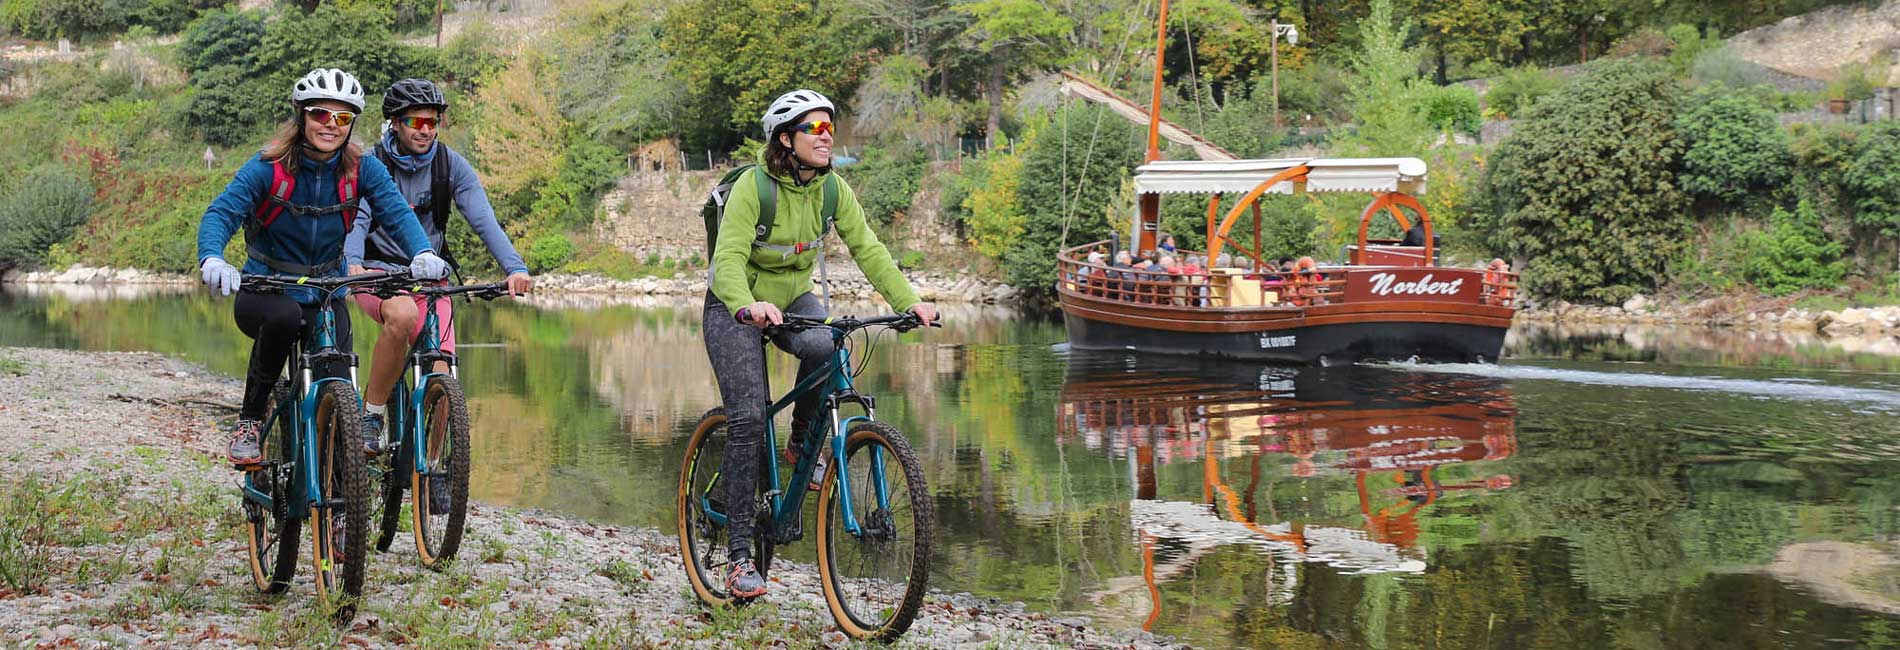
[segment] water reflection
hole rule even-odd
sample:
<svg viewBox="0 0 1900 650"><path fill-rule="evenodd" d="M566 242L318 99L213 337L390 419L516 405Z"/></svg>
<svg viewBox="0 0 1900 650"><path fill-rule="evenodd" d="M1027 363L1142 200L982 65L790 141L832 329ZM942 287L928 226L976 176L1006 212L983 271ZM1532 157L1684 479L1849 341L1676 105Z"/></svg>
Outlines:
<svg viewBox="0 0 1900 650"><path fill-rule="evenodd" d="M1152 606L1142 625L1150 630L1161 617L1163 584L1189 571L1205 555L1227 546L1249 547L1268 558L1262 588L1271 604L1292 603L1300 577L1298 563L1324 564L1345 574L1418 573L1428 569L1416 517L1448 493L1508 489L1515 481L1507 474L1443 477L1441 467L1467 462L1501 460L1515 453L1515 406L1509 387L1495 379L1384 371L1372 368L1292 369L1238 364L1077 353L1071 357L1058 408L1058 434L1125 461L1133 473L1129 512L1133 541L1142 548L1143 569L1140 580L1112 580L1089 598L1098 604L1145 586ZM1326 512L1280 507L1270 496L1276 482L1347 477L1359 517L1340 518ZM1172 464L1198 465L1202 473L1198 494L1162 491L1157 470ZM1245 468L1245 482L1231 484L1222 464ZM1279 462L1288 468L1281 478L1263 474L1262 464Z"/></svg>

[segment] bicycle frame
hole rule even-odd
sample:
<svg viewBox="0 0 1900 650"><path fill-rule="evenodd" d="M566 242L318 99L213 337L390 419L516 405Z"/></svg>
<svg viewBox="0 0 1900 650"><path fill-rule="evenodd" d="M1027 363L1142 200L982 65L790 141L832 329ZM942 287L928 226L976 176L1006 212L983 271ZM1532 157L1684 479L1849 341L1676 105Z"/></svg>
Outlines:
<svg viewBox="0 0 1900 650"><path fill-rule="evenodd" d="M295 425L280 433L286 449L295 449L288 494L279 496L295 507L284 511L293 518L306 520L312 507L326 508L332 505L324 496L317 474L311 469L317 467L319 450L311 434L316 428L316 404L322 387L327 383L347 381L354 387L356 383L356 355L336 349L336 324L330 305L335 292L348 292L348 286L327 293L317 312L314 339L315 352L305 352L304 336L300 335L293 345L292 374L303 388L301 397L294 394L280 403L262 429L269 434L273 424ZM312 366L331 360L347 360L351 373L347 379L340 377L313 378ZM248 473L241 488L244 498L273 513L277 512L274 498L257 489Z"/></svg>
<svg viewBox="0 0 1900 650"><path fill-rule="evenodd" d="M775 536L781 531L797 530L806 493L804 486L810 480L821 442L828 441L831 447L826 450L834 467L845 467L846 433L851 425L858 421L875 421L875 398L857 393L848 370L851 366L849 350L839 343L847 334L833 327L835 350L831 359L822 367L800 381L780 399L768 406L765 413L764 454L766 465L763 477L772 480L774 488L766 492ZM830 413L831 435L807 436L788 484L778 484L779 468L775 427L774 418L780 412L793 406L797 400L822 386L827 398L822 408ZM850 478L846 472L838 471L837 478L841 509L846 530L855 536L863 533L851 504ZM872 475L880 508L889 509L889 488L884 479L884 462L880 451L874 447L871 451ZM725 515L712 507L709 495L701 495L701 506L713 521L722 526L728 524ZM839 408L846 403L855 403L864 409L864 414L839 418ZM791 539L774 539L774 543L788 543Z"/></svg>
<svg viewBox="0 0 1900 650"><path fill-rule="evenodd" d="M430 383L443 376L455 377L458 366L456 355L441 350L440 320L434 309L438 301L448 299L444 296L428 295L424 304L423 325L405 361L403 372L407 380L399 379L396 386L402 408L394 428L413 451L411 461L417 475L428 476L433 472L426 465L425 454L419 452L425 448L423 418L427 389ZM448 373L434 371L434 365L437 361L447 363Z"/></svg>

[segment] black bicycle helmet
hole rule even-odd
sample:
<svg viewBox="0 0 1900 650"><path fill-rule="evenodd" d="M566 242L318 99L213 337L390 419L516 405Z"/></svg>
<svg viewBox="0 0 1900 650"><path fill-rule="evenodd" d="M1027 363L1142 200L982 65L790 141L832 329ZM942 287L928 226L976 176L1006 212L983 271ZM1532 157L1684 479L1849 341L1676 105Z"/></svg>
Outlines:
<svg viewBox="0 0 1900 650"><path fill-rule="evenodd" d="M428 80L412 78L399 81L391 85L384 95L382 106L384 118L394 118L409 109L417 107L433 107L439 110L446 111L448 104L444 96L435 84Z"/></svg>

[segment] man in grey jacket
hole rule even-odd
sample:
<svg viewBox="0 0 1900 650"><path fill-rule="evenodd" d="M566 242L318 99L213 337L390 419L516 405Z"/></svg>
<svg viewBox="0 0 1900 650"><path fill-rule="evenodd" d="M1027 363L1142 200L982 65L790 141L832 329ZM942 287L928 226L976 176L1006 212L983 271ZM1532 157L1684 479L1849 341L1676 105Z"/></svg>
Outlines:
<svg viewBox="0 0 1900 650"><path fill-rule="evenodd" d="M464 157L436 141L437 131L448 105L440 90L428 80L406 79L393 84L384 95L383 113L391 123L374 151L393 175L399 190L414 209L435 251L448 251L445 240L450 200L507 274L506 282L512 296L529 292L534 284L526 265L499 224L478 175ZM382 327L363 396L365 404L364 436L368 453L380 453L385 407L411 343L422 327L421 296L400 297L386 301L372 295L356 294L358 305ZM390 234L370 226L368 210L360 210L345 243L345 258L353 275L370 269L405 270L409 262ZM442 328L442 348L453 353L455 340L449 300L441 300L434 307Z"/></svg>

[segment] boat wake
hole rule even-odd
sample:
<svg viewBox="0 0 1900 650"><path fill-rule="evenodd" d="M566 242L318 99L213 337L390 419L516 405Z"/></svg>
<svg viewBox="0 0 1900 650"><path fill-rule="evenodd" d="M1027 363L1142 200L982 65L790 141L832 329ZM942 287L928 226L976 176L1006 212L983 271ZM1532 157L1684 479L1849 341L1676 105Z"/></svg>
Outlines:
<svg viewBox="0 0 1900 650"><path fill-rule="evenodd" d="M1531 380L1554 381L1593 385L1697 391L1749 396L1766 399L1843 403L1874 407L1879 412L1900 412L1900 391L1877 388L1853 387L1825 383L1810 378L1752 379L1712 376L1696 376L1594 371L1524 365L1397 363L1376 365L1383 367L1411 371L1465 374L1509 380Z"/></svg>

